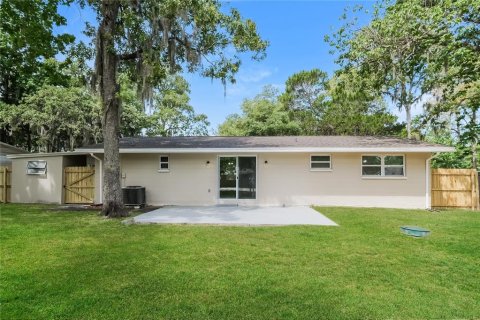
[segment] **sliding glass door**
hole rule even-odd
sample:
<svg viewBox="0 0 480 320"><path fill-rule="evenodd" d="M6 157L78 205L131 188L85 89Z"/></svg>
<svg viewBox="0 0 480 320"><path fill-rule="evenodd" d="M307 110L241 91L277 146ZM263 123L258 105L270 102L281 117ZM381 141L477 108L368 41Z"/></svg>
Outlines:
<svg viewBox="0 0 480 320"><path fill-rule="evenodd" d="M237 199L237 186L236 188L237 180L237 157L220 157L220 164L219 168L220 172L220 199Z"/></svg>
<svg viewBox="0 0 480 320"><path fill-rule="evenodd" d="M220 181L219 186L219 195L220 199L256 199L256 157L248 156L240 156L238 157L220 157L219 162L219 177Z"/></svg>

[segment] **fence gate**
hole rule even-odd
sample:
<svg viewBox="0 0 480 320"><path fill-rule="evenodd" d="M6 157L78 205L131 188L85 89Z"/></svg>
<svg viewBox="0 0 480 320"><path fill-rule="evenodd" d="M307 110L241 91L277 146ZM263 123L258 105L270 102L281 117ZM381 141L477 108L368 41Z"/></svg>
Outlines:
<svg viewBox="0 0 480 320"><path fill-rule="evenodd" d="M4 166L0 166L0 202L5 203L10 202L11 190L11 174L12 172L8 167Z"/></svg>
<svg viewBox="0 0 480 320"><path fill-rule="evenodd" d="M64 202L70 204L90 204L94 202L95 186L95 169L92 167L65 167L64 172L64 177L65 181L64 186Z"/></svg>
<svg viewBox="0 0 480 320"><path fill-rule="evenodd" d="M431 192L432 208L464 208L474 210L479 208L479 197L478 174L475 169L433 169L432 171Z"/></svg>

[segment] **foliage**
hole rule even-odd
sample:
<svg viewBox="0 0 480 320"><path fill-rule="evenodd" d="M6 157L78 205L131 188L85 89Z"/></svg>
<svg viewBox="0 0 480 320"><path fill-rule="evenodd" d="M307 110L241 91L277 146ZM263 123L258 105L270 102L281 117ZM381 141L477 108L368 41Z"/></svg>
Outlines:
<svg viewBox="0 0 480 320"><path fill-rule="evenodd" d="M398 135L401 129L402 124L397 123L397 117L388 111L385 101L373 90L369 79L361 75L354 69L338 71L329 82L329 88L328 92L330 101L321 120L322 134L349 135Z"/></svg>
<svg viewBox="0 0 480 320"><path fill-rule="evenodd" d="M287 135L298 135L301 131L300 126L296 121L292 121L289 116L289 112L285 109L283 104L279 102L279 91L270 86L265 86L263 91L252 99L245 99L242 105L242 115L235 114L228 117L224 123L219 126L219 134L226 136L264 136Z"/></svg>
<svg viewBox="0 0 480 320"><path fill-rule="evenodd" d="M321 120L328 102L328 94L327 90L328 76L326 73L318 69L313 69L308 71L301 71L290 76L285 83L285 92L280 96L280 100L289 112L291 120L300 123L302 127L302 134L307 135L314 135L320 133L319 122Z"/></svg>
<svg viewBox="0 0 480 320"><path fill-rule="evenodd" d="M129 79L125 74L120 74L119 79L120 89L118 95L121 101L121 111L120 118L121 116L120 131L122 136L137 136L141 135L145 129L149 127L150 123L148 116L144 113L144 106L138 97L137 87Z"/></svg>
<svg viewBox="0 0 480 320"><path fill-rule="evenodd" d="M120 221L103 219L91 211L60 211L50 206L9 204L1 204L0 229L2 266L0 270L2 306L2 319L179 319L419 319L460 318L477 320L480 316L480 279L478 275L479 250L478 229L480 217L476 211L443 211L432 214L423 210L405 210L376 208L317 208L322 213L338 223L341 227L297 226L273 227L232 227L189 225L124 225ZM419 225L433 231L427 239L413 239L402 234L398 228L403 225Z"/></svg>
<svg viewBox="0 0 480 320"><path fill-rule="evenodd" d="M1 126L11 125L11 135L19 135L24 127L28 126L32 143L35 150L46 152L72 150L76 147L90 143L98 142L100 138L100 125L98 121L100 109L95 97L85 89L79 88L68 88L48 85L44 85L34 93L25 97L19 105L12 105L2 104L0 110Z"/></svg>
<svg viewBox="0 0 480 320"><path fill-rule="evenodd" d="M51 59L58 53L65 53L69 44L74 41L74 37L67 34L54 34L53 26L62 26L66 24L66 19L57 13L58 5L67 4L71 0L11 0L0 2L0 100L5 103L16 104L21 100L25 93L31 92L47 79L52 80L59 77L58 70L50 67Z"/></svg>
<svg viewBox="0 0 480 320"><path fill-rule="evenodd" d="M460 0L458 1L446 1L435 3L428 11L435 19L436 33L444 36L431 39L433 53L429 58L429 74L428 85L433 88L434 98L427 105L424 123L431 123L450 128L451 134L457 145L457 150L462 152L470 161L470 168L480 168L478 157L480 150L479 142L480 134L479 114L480 110L480 10L478 10L478 1L472 0Z"/></svg>
<svg viewBox="0 0 480 320"><path fill-rule="evenodd" d="M46 152L72 150L77 147L89 144L102 142L101 123L101 108L97 96L92 92L83 86L77 87L64 87L45 84L33 93L26 96L19 105L10 105L0 101L0 127L5 129L16 145L22 146L26 145L27 138L30 142L32 151L39 151ZM195 114L193 107L188 104L188 85L183 78L176 76L176 81L170 83L169 90L165 89L166 98L162 98L159 94L155 95L153 107L155 110L152 115L147 115L144 111L144 106L138 98L138 94L136 88L125 75L119 75L121 87L119 95L122 101L121 126L121 136L135 136L142 135L146 132L150 135L207 135L208 122L205 114ZM68 75L69 83L78 84L80 77ZM75 67L74 71L79 70Z"/></svg>
<svg viewBox="0 0 480 320"><path fill-rule="evenodd" d="M478 0L438 1L424 1L418 0L392 1L386 0L380 2L375 11L371 23L359 29L353 22L348 22L332 37L327 37L327 41L340 53L338 61L347 69L353 66L367 77L375 80L373 88L377 89L379 93L389 96L398 107L406 110L408 137L411 137L410 122L410 107L416 103L424 106L423 132L430 130L429 125L441 122L447 124L446 128L451 130L449 137L464 150L468 149L472 167L478 167L478 141L480 137L480 129L478 125L478 115L480 103L480 10L478 10ZM463 162L459 160L458 166L463 166Z"/></svg>
<svg viewBox="0 0 480 320"><path fill-rule="evenodd" d="M146 133L151 136L197 136L208 135L208 131L209 123L205 114L196 114L193 107L189 103L189 95L190 91L189 86L185 79L178 75L170 77L155 91L152 106L153 111L149 119L149 124Z"/></svg>
<svg viewBox="0 0 480 320"><path fill-rule="evenodd" d="M389 0L380 3L375 10L371 22L367 25L357 30L355 24L347 23L332 37L325 38L340 54L337 61L346 68L355 67L364 75L373 80L372 84L382 93L390 98L400 110L405 110L406 114L407 136L411 138L411 109L414 104L420 101L424 93L423 88L425 80L426 56L429 47L429 43L424 36L432 33L421 1L416 0L406 1L400 1L394 4Z"/></svg>
<svg viewBox="0 0 480 320"><path fill-rule="evenodd" d="M325 73L317 69L309 71L302 71L293 75L287 80L285 93L280 94L270 87L266 87L263 92L253 99L244 101L241 115L235 114L228 117L225 122L219 126L219 135L375 135L395 135L399 133L400 127L396 122L397 118L387 111L386 105L368 86L367 81L354 71L338 73L331 79L327 79Z"/></svg>

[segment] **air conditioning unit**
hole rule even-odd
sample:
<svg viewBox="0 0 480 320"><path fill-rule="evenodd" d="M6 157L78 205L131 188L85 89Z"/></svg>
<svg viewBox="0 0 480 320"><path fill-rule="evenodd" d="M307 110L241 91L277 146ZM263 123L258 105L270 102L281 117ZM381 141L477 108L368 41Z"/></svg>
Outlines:
<svg viewBox="0 0 480 320"><path fill-rule="evenodd" d="M122 188L123 200L124 205L129 206L137 206L144 207L146 204L145 187L139 186L127 186Z"/></svg>

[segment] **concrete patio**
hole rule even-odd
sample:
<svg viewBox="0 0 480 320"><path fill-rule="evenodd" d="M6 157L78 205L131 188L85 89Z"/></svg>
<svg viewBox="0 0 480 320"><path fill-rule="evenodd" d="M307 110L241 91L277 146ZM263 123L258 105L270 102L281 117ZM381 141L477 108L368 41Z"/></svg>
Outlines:
<svg viewBox="0 0 480 320"><path fill-rule="evenodd" d="M194 207L180 206L168 206L142 214L133 218L133 223L146 224L150 223L169 224L199 224L222 225L287 226L285 225L306 225L337 226L337 224L317 211L309 207L303 206L281 207L254 207L232 206L198 206Z"/></svg>

